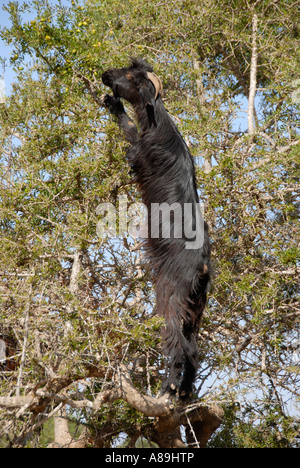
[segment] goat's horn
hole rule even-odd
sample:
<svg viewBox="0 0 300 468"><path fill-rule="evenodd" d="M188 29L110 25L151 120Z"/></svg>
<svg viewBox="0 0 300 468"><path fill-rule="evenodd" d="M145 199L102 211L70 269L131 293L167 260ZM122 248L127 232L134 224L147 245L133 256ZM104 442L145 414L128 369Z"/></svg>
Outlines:
<svg viewBox="0 0 300 468"><path fill-rule="evenodd" d="M163 93L163 88L162 83L159 77L153 73L149 72L147 72L147 78L151 81L154 86L156 91L155 98L156 100L158 96L158 95Z"/></svg>

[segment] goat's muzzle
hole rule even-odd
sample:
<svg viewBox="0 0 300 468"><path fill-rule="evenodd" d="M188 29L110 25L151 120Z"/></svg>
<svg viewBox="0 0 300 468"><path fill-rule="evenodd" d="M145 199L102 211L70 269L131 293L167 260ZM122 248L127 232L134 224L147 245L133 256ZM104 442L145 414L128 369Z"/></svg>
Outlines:
<svg viewBox="0 0 300 468"><path fill-rule="evenodd" d="M112 78L110 71L111 70L109 70L105 71L102 75L102 81L104 85L111 87L113 81Z"/></svg>

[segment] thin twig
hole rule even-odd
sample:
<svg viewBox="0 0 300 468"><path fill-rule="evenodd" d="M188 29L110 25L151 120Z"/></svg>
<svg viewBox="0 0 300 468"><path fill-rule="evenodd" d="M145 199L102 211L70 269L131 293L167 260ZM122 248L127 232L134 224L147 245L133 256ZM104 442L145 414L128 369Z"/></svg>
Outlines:
<svg viewBox="0 0 300 468"><path fill-rule="evenodd" d="M257 47L256 40L258 19L256 14L254 12L253 16L252 27L252 54L251 58L250 79L249 96L248 101L249 99L248 110L248 130L249 134L253 134L255 130L254 126L255 104L256 85L257 77Z"/></svg>
<svg viewBox="0 0 300 468"><path fill-rule="evenodd" d="M195 442L197 446L197 448L200 448L200 446L195 433L192 425L188 416L186 414L186 418L190 428L192 434L194 438Z"/></svg>
<svg viewBox="0 0 300 468"><path fill-rule="evenodd" d="M24 328L24 337L22 350L21 361L18 376L16 388L16 397L20 396L20 390L22 383L24 369L26 356L26 352L28 340L29 318L30 308L32 293L32 282L30 281L29 289L29 293L25 309Z"/></svg>

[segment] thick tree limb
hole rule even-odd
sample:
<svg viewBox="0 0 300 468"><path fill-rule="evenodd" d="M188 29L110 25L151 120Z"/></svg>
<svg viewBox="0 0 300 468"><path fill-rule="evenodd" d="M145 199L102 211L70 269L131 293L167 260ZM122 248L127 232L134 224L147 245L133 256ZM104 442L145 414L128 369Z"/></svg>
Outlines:
<svg viewBox="0 0 300 468"><path fill-rule="evenodd" d="M191 445L204 447L211 435L221 423L223 412L221 408L200 403L188 406L176 406L173 401L165 395L158 398L142 394L134 386L126 366L121 364L112 379L112 387L99 393L93 401L85 399L74 399L61 391L73 382L72 377L62 379L58 377L45 385L44 389L38 389L26 396L10 397L0 397L0 407L8 409L20 408L16 414L16 418L28 411L34 416L44 412L46 406L51 402L57 403L58 407L53 410L56 414L56 409L63 408L66 404L77 409L87 408L96 412L101 411L103 404L121 399L146 416L154 418L153 425L153 435L152 440L161 447L170 448L181 448L185 446L181 439L180 430L180 425L185 425L188 433L193 440ZM58 418L57 425L64 426L63 446L73 447L75 443L70 435L66 434L66 422ZM42 424L55 413L53 412L31 427L30 433ZM53 446L62 446L62 438L58 438ZM55 391L50 392L50 388ZM80 444L84 444L83 440Z"/></svg>
<svg viewBox="0 0 300 468"><path fill-rule="evenodd" d="M139 411L148 416L155 417L165 416L169 416L171 412L174 408L174 405L168 400L166 396L158 398L148 396L144 395L137 391L133 384L131 380L128 372L125 366L121 364L120 369L120 390L121 394L125 401Z"/></svg>
<svg viewBox="0 0 300 468"><path fill-rule="evenodd" d="M0 408L5 408L9 409L26 407L30 408L32 405L37 404L39 398L33 395L29 394L30 395L24 396L1 397L0 398Z"/></svg>

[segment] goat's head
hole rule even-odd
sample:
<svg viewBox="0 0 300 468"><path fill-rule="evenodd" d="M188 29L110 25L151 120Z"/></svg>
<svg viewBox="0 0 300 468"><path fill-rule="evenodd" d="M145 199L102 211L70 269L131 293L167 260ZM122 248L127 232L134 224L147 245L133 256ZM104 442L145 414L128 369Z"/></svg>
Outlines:
<svg viewBox="0 0 300 468"><path fill-rule="evenodd" d="M130 102L133 105L150 105L154 106L156 100L162 93L162 84L159 78L153 73L153 69L147 63L142 60L133 59L130 67L118 69L112 69L103 73L102 78L103 83L111 88L115 96L123 98Z"/></svg>

